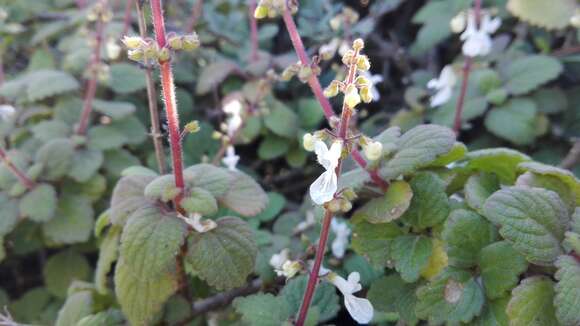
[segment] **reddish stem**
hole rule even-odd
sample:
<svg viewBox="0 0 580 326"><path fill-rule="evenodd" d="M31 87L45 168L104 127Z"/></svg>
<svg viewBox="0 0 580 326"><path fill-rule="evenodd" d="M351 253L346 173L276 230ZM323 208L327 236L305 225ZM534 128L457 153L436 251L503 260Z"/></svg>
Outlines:
<svg viewBox="0 0 580 326"><path fill-rule="evenodd" d="M388 190L388 186L389 186L388 182L382 179L378 173L377 169L370 169L372 170L367 170L370 176L372 181L377 185L385 192ZM367 166L367 163L362 156L358 150L353 150L351 153L352 158L356 161L358 165L362 167L364 170Z"/></svg>
<svg viewBox="0 0 580 326"><path fill-rule="evenodd" d="M462 71L463 75L459 98L456 107L454 120L453 129L456 135L459 136L461 130L463 109L464 109L465 100L470 73L472 69L473 63L473 57L466 57ZM479 28L481 18L481 0L475 0L474 11L475 18L477 27Z"/></svg>
<svg viewBox="0 0 580 326"><path fill-rule="evenodd" d="M321 232L317 248L313 267L311 271L296 324L298 326L303 326L305 322L307 315L316 287L319 275L320 267L322 263L325 253L332 216L332 212L326 208ZM347 147L347 139L350 121L352 116L353 110L347 106L346 101L344 101L343 104L341 116L338 133L338 136ZM349 85L353 83L355 79L357 70L357 66L355 62L349 64L349 69L345 85ZM336 170L337 178L340 178L342 170L342 159L339 159ZM352 58L356 58L359 54L358 48Z"/></svg>
<svg viewBox="0 0 580 326"><path fill-rule="evenodd" d="M83 9L86 5L86 1L84 0L76 0L77 7L80 9Z"/></svg>
<svg viewBox="0 0 580 326"><path fill-rule="evenodd" d="M192 33L197 22L201 16L203 8L203 5L204 1L202 0L197 0L196 4L192 7L191 15L189 20L185 29L187 33Z"/></svg>
<svg viewBox="0 0 580 326"><path fill-rule="evenodd" d="M23 186L30 190L34 188L35 184L32 180L11 161L4 150L0 148L0 159L5 163L6 167L10 170Z"/></svg>
<svg viewBox="0 0 580 326"><path fill-rule="evenodd" d="M258 49L259 48L258 33L257 21L254 15L254 12L256 8L256 0L249 0L248 13L250 22L251 52L251 56L250 58L252 62L259 60Z"/></svg>
<svg viewBox="0 0 580 326"><path fill-rule="evenodd" d="M87 83L86 91L83 106L83 108L76 133L80 135L84 135L88 126L94 98L96 93L98 76L98 69L101 59L101 49L103 41L103 37L105 22L103 21L102 12L97 19L96 26L95 45L89 66L90 74L90 78ZM102 10L106 10L107 0L102 0Z"/></svg>
<svg viewBox="0 0 580 326"><path fill-rule="evenodd" d="M123 30L122 35L127 35L131 21L131 6L132 0L126 0L126 4L124 14L124 19Z"/></svg>
<svg viewBox="0 0 580 326"><path fill-rule="evenodd" d="M176 104L172 71L171 65L170 61L159 61L160 67L162 92L165 103L165 107L169 131L169 138L170 142L173 166L173 171L175 178L175 186L180 189L181 193L175 198L176 210L180 210L180 203L183 196L184 188L182 153L178 114ZM150 0L156 38L159 48L165 47L166 43L166 36L164 19L162 9L161 0Z"/></svg>

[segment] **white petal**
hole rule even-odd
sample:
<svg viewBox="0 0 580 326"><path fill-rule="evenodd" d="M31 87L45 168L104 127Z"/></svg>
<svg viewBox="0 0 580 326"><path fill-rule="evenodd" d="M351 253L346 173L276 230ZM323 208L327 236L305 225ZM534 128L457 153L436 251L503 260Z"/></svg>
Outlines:
<svg viewBox="0 0 580 326"><path fill-rule="evenodd" d="M337 236L332 243L331 248L332 253L335 257L339 259L343 258L346 251L346 249L348 245L348 238L340 237Z"/></svg>
<svg viewBox="0 0 580 326"><path fill-rule="evenodd" d="M427 88L432 89L438 89L439 87L439 80L435 78L433 79L431 79L427 84Z"/></svg>
<svg viewBox="0 0 580 326"><path fill-rule="evenodd" d="M318 205L322 205L327 202L333 199L334 195L337 190L337 178L336 174L334 170L329 170L324 173L312 183L309 190L312 201Z"/></svg>
<svg viewBox="0 0 580 326"><path fill-rule="evenodd" d="M351 316L357 323L362 324L368 324L372 319L374 314L374 310L372 305L369 300L363 298L359 298L352 295L344 295L344 300L345 306L347 310Z"/></svg>
<svg viewBox="0 0 580 326"><path fill-rule="evenodd" d="M452 88L448 87L444 87L446 88L443 88L439 91L433 96L431 97L431 101L430 103L432 107L435 107L440 106L448 102L452 95Z"/></svg>
<svg viewBox="0 0 580 326"><path fill-rule="evenodd" d="M457 80L456 76L451 65L446 65L442 70L440 76L440 82L442 85L441 84L440 88L447 87L453 87L455 84Z"/></svg>
<svg viewBox="0 0 580 326"><path fill-rule="evenodd" d="M327 155L327 158L330 163L330 165L333 169L338 165L338 161L342 153L342 142L338 141L334 141Z"/></svg>
<svg viewBox="0 0 580 326"><path fill-rule="evenodd" d="M317 140L314 145L314 150L317 157L318 162L326 169L328 169L330 165L330 163L327 158L328 157L328 153L329 151L327 146L323 141L319 140Z"/></svg>

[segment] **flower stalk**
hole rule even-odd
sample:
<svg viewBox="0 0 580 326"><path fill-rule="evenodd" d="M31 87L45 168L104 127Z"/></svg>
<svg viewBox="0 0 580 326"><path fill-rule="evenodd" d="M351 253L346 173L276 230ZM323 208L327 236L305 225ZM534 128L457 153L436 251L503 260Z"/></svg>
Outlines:
<svg viewBox="0 0 580 326"><path fill-rule="evenodd" d="M258 50L259 46L258 35L258 30L257 21L254 15L256 8L256 0L249 0L248 12L250 24L251 53L250 60L252 62L259 60Z"/></svg>
<svg viewBox="0 0 580 326"><path fill-rule="evenodd" d="M175 199L176 210L180 211L180 203L183 196L184 188L183 165L181 139L180 135L178 114L176 105L175 92L175 88L173 80L173 75L170 60L159 60L161 79L162 93L165 104L165 108L169 130L169 138L171 149L173 168L173 172L175 179L175 186L180 189L180 193ZM153 19L155 33L157 44L161 50L166 46L167 42L164 18L162 9L161 0L151 0L150 2Z"/></svg>
<svg viewBox="0 0 580 326"><path fill-rule="evenodd" d="M151 131L155 152L156 159L159 171L161 174L165 174L166 168L166 162L165 153L162 142L162 136L159 119L159 112L157 102L157 94L152 75L152 68L149 62L144 63L145 68L146 86L148 99L148 103L151 123ZM140 36L144 39L147 35L147 27L145 22L145 18L142 6L142 1L139 0L135 0Z"/></svg>
<svg viewBox="0 0 580 326"><path fill-rule="evenodd" d="M35 185L34 181L33 181L22 171L13 163L2 148L0 148L0 158L4 163L9 170L10 170L23 186L29 190L33 189Z"/></svg>
<svg viewBox="0 0 580 326"><path fill-rule="evenodd" d="M473 64L473 57L467 56L464 63L462 70L462 82L460 90L460 94L456 106L454 121L453 125L453 129L456 135L459 136L461 130L463 109L464 109L465 99L467 91L468 82L472 68ZM480 25L481 17L481 0L475 0L475 19L478 26Z"/></svg>
<svg viewBox="0 0 580 326"><path fill-rule="evenodd" d="M99 4L96 21L95 44L90 62L88 67L89 71L89 79L87 83L82 112L76 131L77 135L84 135L87 129L92 111L93 101L96 93L99 70L99 66L101 62L101 51L103 40L107 8L108 0L102 0Z"/></svg>

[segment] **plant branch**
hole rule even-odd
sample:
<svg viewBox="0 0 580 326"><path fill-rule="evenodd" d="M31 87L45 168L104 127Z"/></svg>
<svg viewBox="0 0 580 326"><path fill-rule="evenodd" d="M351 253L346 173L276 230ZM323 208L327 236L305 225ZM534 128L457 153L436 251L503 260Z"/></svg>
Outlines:
<svg viewBox="0 0 580 326"><path fill-rule="evenodd" d="M257 5L255 0L249 0L248 13L250 24L251 54L250 59L251 63L259 60L258 50L259 46L258 35L258 30L257 21L254 15L255 10Z"/></svg>
<svg viewBox="0 0 580 326"><path fill-rule="evenodd" d="M145 70L146 84L151 125L151 133L154 146L156 159L159 171L161 174L165 174L166 170L166 164L165 151L162 142L162 136L159 118L159 111L157 103L157 94L152 75L152 68L150 62L145 62ZM135 0L140 36L144 39L147 35L147 28L141 0Z"/></svg>
<svg viewBox="0 0 580 326"><path fill-rule="evenodd" d="M98 76L98 71L101 60L101 49L103 41L103 37L105 24L103 14L107 7L107 0L102 0L100 3L101 7L96 22L95 46L94 47L92 56L88 67L90 76L87 84L85 96L83 104L83 108L76 133L80 135L84 135L88 126L92 110L93 102L96 93Z"/></svg>
<svg viewBox="0 0 580 326"><path fill-rule="evenodd" d="M126 0L126 4L124 12L124 19L123 30L122 35L127 35L131 21L131 6L132 0Z"/></svg>
<svg viewBox="0 0 580 326"><path fill-rule="evenodd" d="M4 163L9 170L10 170L23 186L30 190L34 188L35 184L30 178L13 163L7 155L4 149L0 148L0 158Z"/></svg>
<svg viewBox="0 0 580 326"><path fill-rule="evenodd" d="M192 11L190 17L190 18L185 29L187 33L192 33L197 22L201 16L203 9L204 0L197 0L196 4L192 7Z"/></svg>
<svg viewBox="0 0 580 326"><path fill-rule="evenodd" d="M578 163L580 160L580 140L577 140L573 145L572 147L564 159L560 164L560 168L561 167L565 169L571 169L575 167Z"/></svg>

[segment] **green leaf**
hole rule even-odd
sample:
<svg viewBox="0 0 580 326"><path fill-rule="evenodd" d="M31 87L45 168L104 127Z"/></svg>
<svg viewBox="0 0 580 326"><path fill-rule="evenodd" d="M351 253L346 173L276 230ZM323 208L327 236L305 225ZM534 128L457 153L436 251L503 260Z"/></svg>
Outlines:
<svg viewBox="0 0 580 326"><path fill-rule="evenodd" d="M93 297L91 291L79 291L69 296L63 306L58 313L58 318L56 322L55 326L64 326L77 325L77 322L83 318L90 315L93 311Z"/></svg>
<svg viewBox="0 0 580 326"><path fill-rule="evenodd" d="M36 154L36 161L43 164L44 168L43 178L52 181L57 180L66 175L69 171L72 163L74 152L74 143L68 139L53 139L43 145Z"/></svg>
<svg viewBox="0 0 580 326"><path fill-rule="evenodd" d="M262 222L266 222L273 219L280 214L286 205L286 200L284 196L276 192L267 192L268 200L268 204L264 210L259 214L254 217Z"/></svg>
<svg viewBox="0 0 580 326"><path fill-rule="evenodd" d="M199 187L209 191L214 197L218 198L223 196L231 186L232 176L228 170L209 164L197 164L184 170L184 177L188 186L193 187Z"/></svg>
<svg viewBox="0 0 580 326"><path fill-rule="evenodd" d="M360 215L371 223L383 223L392 221L398 219L409 208L413 194L411 187L406 181L395 181L390 184L386 193L382 197L370 199L363 207L356 211L355 215Z"/></svg>
<svg viewBox="0 0 580 326"><path fill-rule="evenodd" d="M271 294L257 294L245 297L240 297L234 300L233 305L237 312L242 315L242 321L249 325L262 326L277 326L281 325L289 319L290 315L290 308L288 303L282 297L276 297Z"/></svg>
<svg viewBox="0 0 580 326"><path fill-rule="evenodd" d="M103 325L112 326L121 326L125 324L124 319L122 314L119 310L115 309L108 309L108 310L100 312L96 314L87 316L81 319L75 326L99 326Z"/></svg>
<svg viewBox="0 0 580 326"><path fill-rule="evenodd" d="M361 218L356 218L352 220L353 224L352 245L353 250L360 255L366 258L375 266L386 266L390 259L389 250L392 240L398 236L404 234L396 224L392 223L372 224Z"/></svg>
<svg viewBox="0 0 580 326"><path fill-rule="evenodd" d="M449 165L449 164L460 160L464 158L468 151L467 147L463 143L459 142L455 142L455 143L451 151L446 154L442 155L430 164L430 166L439 167L443 167Z"/></svg>
<svg viewBox="0 0 580 326"><path fill-rule="evenodd" d="M577 7L577 2L574 0L554 0L550 2L539 0L509 0L507 4L507 9L515 16L533 25L543 27L547 29L562 29L568 25Z"/></svg>
<svg viewBox="0 0 580 326"><path fill-rule="evenodd" d="M204 216L212 215L216 213L218 209L217 201L213 195L208 191L202 188L196 187L188 190L188 194L181 200L181 205L184 210L189 213L198 213Z"/></svg>
<svg viewBox="0 0 580 326"><path fill-rule="evenodd" d="M57 253L49 258L43 268L44 280L48 291L52 294L60 298L66 298L69 286L75 281L87 281L91 272L91 268L86 258L82 255L70 249Z"/></svg>
<svg viewBox="0 0 580 326"><path fill-rule="evenodd" d="M125 118L129 116L135 112L136 108L134 104L130 102L123 102L107 101L97 99L93 100L93 109L100 113L111 117L113 120L117 120Z"/></svg>
<svg viewBox="0 0 580 326"><path fill-rule="evenodd" d="M300 126L305 129L316 129L324 118L324 114L322 109L318 101L314 98L300 98L297 102L296 107L298 115L300 119Z"/></svg>
<svg viewBox="0 0 580 326"><path fill-rule="evenodd" d="M126 150L121 149L119 150L112 150L104 152L105 158L103 167L108 174L115 177L120 177L123 170L130 166L139 165L140 163L139 159Z"/></svg>
<svg viewBox="0 0 580 326"><path fill-rule="evenodd" d="M211 63L203 68L197 82L196 89L196 95L203 95L210 92L211 90L215 88L227 78L232 73L239 69L239 67L235 62L228 60L222 60Z"/></svg>
<svg viewBox="0 0 580 326"><path fill-rule="evenodd" d="M363 287L366 287L370 285L370 283L383 274L383 269L381 268L375 267L370 264L366 258L356 254L354 254L347 257L344 261L344 269L347 274L354 272L358 272L360 275L360 282Z"/></svg>
<svg viewBox="0 0 580 326"><path fill-rule="evenodd" d="M165 273L175 266L175 257L178 253L183 242L187 234L187 228L184 222L172 214L165 214L157 208L143 208L133 213L129 218L121 236L121 244L119 252L120 257L124 259L125 268L133 270L137 274L144 280L152 280Z"/></svg>
<svg viewBox="0 0 580 326"><path fill-rule="evenodd" d="M114 189L111 199L111 203L110 218L112 223L118 225L124 225L128 217L135 211L142 207L151 205L151 203L144 195L144 189L155 177L153 176L137 175L123 177L119 180Z"/></svg>
<svg viewBox="0 0 580 326"><path fill-rule="evenodd" d="M560 257L556 260L555 265L558 269L555 275L558 282L555 286L555 292L554 305L556 308L556 316L561 325L572 326L580 324L580 312L577 307L580 307L580 264L577 259L571 256L565 255Z"/></svg>
<svg viewBox="0 0 580 326"><path fill-rule="evenodd" d="M528 99L516 98L510 100L502 106L494 108L485 116L485 126L490 132L499 137L507 140L517 145L528 145L534 142L537 130L536 121L536 117L537 109L535 103Z"/></svg>
<svg viewBox="0 0 580 326"><path fill-rule="evenodd" d="M12 99L17 99L21 100L24 98L31 102L39 101L49 97L77 90L80 86L76 79L69 74L62 71L52 70L36 70L36 71L25 74L15 79L9 81L2 85L0 89L0 95Z"/></svg>
<svg viewBox="0 0 580 326"><path fill-rule="evenodd" d="M507 184L514 184L516 177L516 168L520 162L531 161L531 158L526 155L514 150L505 148L494 148L492 149L486 149L470 152L467 156L468 162L467 167L468 169L482 172L494 173L499 177L501 182Z"/></svg>
<svg viewBox="0 0 580 326"><path fill-rule="evenodd" d="M281 102L273 99L268 102L270 109L269 114L264 117L264 123L268 129L278 136L289 138L295 138L299 125L299 119L295 112Z"/></svg>
<svg viewBox="0 0 580 326"><path fill-rule="evenodd" d="M553 281L541 276L535 276L524 279L512 292L512 297L507 308L507 312L510 326L533 326L558 325L558 321L556 320L555 311L553 303L554 297Z"/></svg>
<svg viewBox="0 0 580 326"><path fill-rule="evenodd" d="M88 140L87 144L88 148L96 150L107 150L119 148L126 144L129 140L127 136L120 130L110 125L99 125L90 128L87 134Z"/></svg>
<svg viewBox="0 0 580 326"><path fill-rule="evenodd" d="M380 169L381 176L389 180L397 177L400 175L406 175L420 168L428 165L442 155L446 154L451 151L455 142L455 133L450 129L445 127L434 125L420 125L408 131L397 140L397 146L398 150L394 155L392 159L388 161L386 165Z"/></svg>
<svg viewBox="0 0 580 326"><path fill-rule="evenodd" d="M429 172L421 172L414 176L410 183L413 193L413 197L411 201L411 205L402 217L403 221L421 229L431 227L440 224L446 219L450 212L449 201L445 192L446 186L443 180L438 177L434 174Z"/></svg>
<svg viewBox="0 0 580 326"><path fill-rule="evenodd" d="M19 203L21 215L27 217L36 222L46 222L53 218L57 207L57 195L54 187L48 184L40 184L23 196Z"/></svg>
<svg viewBox="0 0 580 326"><path fill-rule="evenodd" d="M60 198L54 218L42 225L43 232L47 239L58 244L70 244L74 243L85 242L89 239L92 232L94 212L89 198L79 195L68 195Z"/></svg>
<svg viewBox="0 0 580 326"><path fill-rule="evenodd" d="M290 148L288 140L284 138L272 135L268 135L261 141L258 150L258 155L260 159L267 160L271 160L282 156L287 153Z"/></svg>
<svg viewBox="0 0 580 326"><path fill-rule="evenodd" d="M558 179L568 186L570 190L574 195L576 206L580 205L580 182L573 173L567 170L544 164L536 162L525 162L518 165L518 169L526 171L530 171L536 174L547 176L551 176Z"/></svg>
<svg viewBox="0 0 580 326"><path fill-rule="evenodd" d="M69 125L62 121L58 120L46 120L48 121L43 121L33 126L31 130L34 135L34 137L42 141L50 140L56 138L65 138L69 135L70 129Z"/></svg>
<svg viewBox="0 0 580 326"><path fill-rule="evenodd" d="M102 165L104 161L104 157L102 151L98 150L80 148L76 148L72 160L72 164L68 172L68 176L78 182L86 182L94 176Z"/></svg>
<svg viewBox="0 0 580 326"><path fill-rule="evenodd" d="M126 63L118 63L110 65L110 76L106 83L110 89L119 94L129 94L146 88L146 80L144 72L135 65Z"/></svg>
<svg viewBox="0 0 580 326"><path fill-rule="evenodd" d="M419 288L416 293L418 298L418 302L415 310L419 318L428 320L430 324L441 324L446 321L450 324L459 323L459 322L468 323L475 317L481 314L485 299L482 289L475 279L468 273L464 271L448 269L438 276L431 282Z"/></svg>
<svg viewBox="0 0 580 326"><path fill-rule="evenodd" d="M520 95L525 94L554 79L562 72L563 68L562 64L555 58L544 55L531 55L526 57L513 60L503 73L505 81L505 87L512 95Z"/></svg>
<svg viewBox="0 0 580 326"><path fill-rule="evenodd" d="M477 211L480 211L488 197L492 195L496 191L500 189L499 180L495 174L487 173L479 173L469 177L465 185L465 189L464 190L466 203L472 208Z"/></svg>
<svg viewBox="0 0 580 326"><path fill-rule="evenodd" d="M16 225L18 221L19 214L18 205L18 201L9 197L4 193L0 192L0 210L2 213L2 218L0 218L0 236L6 235L12 231Z"/></svg>
<svg viewBox="0 0 580 326"><path fill-rule="evenodd" d="M113 226L108 230L106 235L103 238L99 246L99 256L96 267L94 281L96 290L102 294L107 294L107 275L111 270L113 263L117 260L121 233L121 228L117 226Z"/></svg>
<svg viewBox="0 0 580 326"><path fill-rule="evenodd" d="M485 305L484 310L476 325L483 326L509 326L508 316L507 318L506 310L510 297L505 297L503 298L489 302Z"/></svg>
<svg viewBox="0 0 580 326"><path fill-rule="evenodd" d="M494 226L478 214L469 210L461 209L457 209L452 212L447 220L442 234L444 242L446 243L446 249L450 265L461 268L469 268L477 265L480 252L484 247L496 240L497 236L497 232Z"/></svg>
<svg viewBox="0 0 580 326"><path fill-rule="evenodd" d="M398 313L401 319L409 324L414 325L417 321L417 317L415 313L415 307L417 300L415 293L415 285L404 282L399 275L395 274L382 277L371 284L367 297L371 302L376 310L389 313L390 312Z"/></svg>
<svg viewBox="0 0 580 326"><path fill-rule="evenodd" d="M257 247L252 229L245 222L238 218L234 217L224 217L217 220L218 227L206 233L193 233L190 239L188 253L186 257L187 261L196 272L198 277L204 280L209 284L219 290L230 289L244 285L246 281L247 276L253 271L257 253Z"/></svg>
<svg viewBox="0 0 580 326"><path fill-rule="evenodd" d="M231 178L229 188L223 196L218 198L219 202L228 208L244 216L249 217L254 216L263 211L266 207L268 203L268 196L256 181L249 176L239 171L231 172L230 173Z"/></svg>
<svg viewBox="0 0 580 326"><path fill-rule="evenodd" d="M506 296L517 284L519 280L519 275L527 269L528 265L524 257L515 250L509 242L505 241L501 241L489 245L482 249L480 255L480 265L482 281L485 288L486 296L491 299L498 299Z"/></svg>
<svg viewBox="0 0 580 326"><path fill-rule="evenodd" d="M491 221L500 226L500 233L504 238L513 243L515 249L524 255L528 261L535 264L549 266L563 251L560 244L564 237L564 233L569 222L569 218L566 206L561 200L556 193L545 189L516 186L503 189L493 194L486 202L483 209L484 215Z"/></svg>
<svg viewBox="0 0 580 326"><path fill-rule="evenodd" d="M49 303L51 297L47 290L43 287L35 287L25 292L21 297L16 300L11 302L9 309L14 319L23 322L32 321L30 322L38 321L38 318Z"/></svg>
<svg viewBox="0 0 580 326"><path fill-rule="evenodd" d="M432 243L429 238L422 236L404 235L406 236L400 236L394 239L391 246L391 255L395 262L395 268L406 282L412 283L418 280L420 275L420 272L427 264L432 251Z"/></svg>
<svg viewBox="0 0 580 326"><path fill-rule="evenodd" d="M316 286L310 308L316 307L319 311L319 322L325 322L335 317L340 308L339 303L338 305L339 298L333 285L327 282L322 282ZM307 276L303 275L294 278L287 283L278 296L282 297L289 303L291 316L297 314L300 308L306 288L308 280Z"/></svg>

